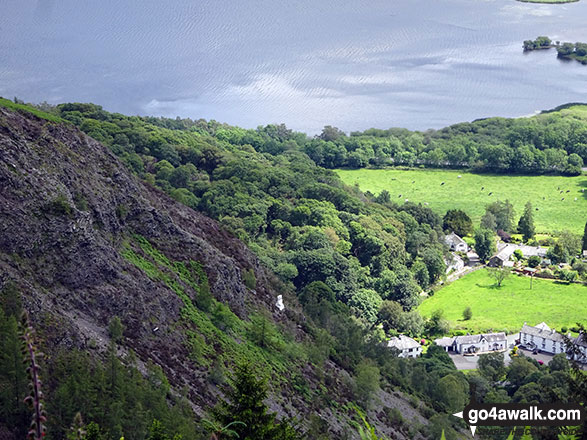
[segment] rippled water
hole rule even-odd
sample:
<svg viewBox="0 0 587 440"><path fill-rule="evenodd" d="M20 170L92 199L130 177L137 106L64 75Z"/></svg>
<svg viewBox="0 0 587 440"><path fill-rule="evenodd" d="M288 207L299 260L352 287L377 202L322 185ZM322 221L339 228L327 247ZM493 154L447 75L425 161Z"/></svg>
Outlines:
<svg viewBox="0 0 587 440"><path fill-rule="evenodd" d="M523 54L521 41L543 35L566 41L587 41L587 0L563 5L539 5L506 0L322 0L287 2L263 0L176 0L169 2L146 0L0 0L0 96L17 96L28 101L90 101L102 104L108 110L129 113L213 119L247 127L281 121L293 128L313 133L329 123L347 131L372 127L403 126L416 129L435 128L456 122L494 115L521 116L571 101L587 101L587 66L559 61L553 50Z"/></svg>

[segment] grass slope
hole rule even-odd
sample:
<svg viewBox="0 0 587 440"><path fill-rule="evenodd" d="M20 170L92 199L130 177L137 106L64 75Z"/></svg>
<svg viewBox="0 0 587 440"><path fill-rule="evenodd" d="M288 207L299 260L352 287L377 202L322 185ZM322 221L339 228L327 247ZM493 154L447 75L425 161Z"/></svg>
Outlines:
<svg viewBox="0 0 587 440"><path fill-rule="evenodd" d="M543 321L550 326L560 330L562 326L572 327L578 322L587 323L587 286L576 284L567 285L554 282L550 280L534 279L532 291L530 288L530 278L512 275L505 280L501 288L497 288L485 269L481 269L465 276L440 290L433 296L425 300L418 309L423 316L429 317L435 310L442 309L452 326L478 332L492 330L497 331L506 330L514 332L520 329L524 322L535 325ZM473 317L468 321L463 321L462 312L468 306L472 307Z"/></svg>
<svg viewBox="0 0 587 440"><path fill-rule="evenodd" d="M361 190L378 194L383 190L389 190L392 200L401 203L408 199L412 202L421 203L428 203L433 210L442 215L449 209L462 209L471 216L475 224L478 224L487 204L493 201L509 199L515 207L517 217L522 214L525 203L529 200L538 211L534 210L537 232L552 232L568 229L577 234L582 234L587 214L587 191L583 194L580 189L587 188L587 176L566 177L562 176L512 176L496 174L477 174L456 170L443 170L360 169L356 170L335 170L346 184L353 185L358 184Z"/></svg>
<svg viewBox="0 0 587 440"><path fill-rule="evenodd" d="M18 111L22 111L30 113L40 118L45 119L52 122L59 123L66 123L69 121L66 121L57 116L51 114L40 110L25 104L19 104L4 98L0 97L0 106L13 110Z"/></svg>

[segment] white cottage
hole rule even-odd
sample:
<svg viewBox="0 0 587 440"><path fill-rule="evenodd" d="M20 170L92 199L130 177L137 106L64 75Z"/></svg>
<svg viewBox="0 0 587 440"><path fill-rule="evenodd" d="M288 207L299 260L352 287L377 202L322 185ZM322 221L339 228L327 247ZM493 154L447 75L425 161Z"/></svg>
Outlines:
<svg viewBox="0 0 587 440"><path fill-rule="evenodd" d="M422 353L422 347L418 342L411 338L404 335L399 335L398 337L394 337L390 339L387 346L390 348L394 348L400 351L399 357L407 358L408 357L412 357L414 358L420 356Z"/></svg>
<svg viewBox="0 0 587 440"><path fill-rule="evenodd" d="M450 251L461 252L467 252L468 248L467 243L463 239L453 232L445 236L445 242L450 247Z"/></svg>
<svg viewBox="0 0 587 440"><path fill-rule="evenodd" d="M498 351L503 351L507 349L507 338L504 332L498 332L500 333L495 333L472 335L458 336L454 338L453 345L453 351L463 354L468 353L480 353Z"/></svg>
<svg viewBox="0 0 587 440"><path fill-rule="evenodd" d="M536 349L546 353L555 354L564 353L565 349L563 336L550 327L544 322L543 322L535 326L530 326L525 323L520 331L520 344L532 350Z"/></svg>

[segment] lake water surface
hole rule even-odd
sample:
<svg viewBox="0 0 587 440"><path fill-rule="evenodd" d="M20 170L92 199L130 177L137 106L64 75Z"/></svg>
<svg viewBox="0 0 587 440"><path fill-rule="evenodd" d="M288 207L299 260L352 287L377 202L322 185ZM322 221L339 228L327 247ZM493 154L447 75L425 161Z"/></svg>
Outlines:
<svg viewBox="0 0 587 440"><path fill-rule="evenodd" d="M452 123L490 116L523 116L568 102L587 102L587 67L575 62L560 62L553 50L523 54L521 41L543 35L562 41L587 41L587 0L563 5L540 5L507 0L312 0L281 2L265 0L177 0L164 2L151 0L0 0L0 95L36 102L90 101L103 105L107 110L130 114L145 114L213 119L246 127L282 121L294 129L315 133L328 124L347 130L401 126L413 129L438 128Z"/></svg>

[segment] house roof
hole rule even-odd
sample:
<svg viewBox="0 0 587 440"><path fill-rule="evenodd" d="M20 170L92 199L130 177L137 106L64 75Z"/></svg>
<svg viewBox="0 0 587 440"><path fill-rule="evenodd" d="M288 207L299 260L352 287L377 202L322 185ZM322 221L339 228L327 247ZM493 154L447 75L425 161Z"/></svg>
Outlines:
<svg viewBox="0 0 587 440"><path fill-rule="evenodd" d="M387 346L391 348L395 348L401 351L412 348L420 347L419 343L413 339L404 335L400 335L397 337L392 337L389 341Z"/></svg>
<svg viewBox="0 0 587 440"><path fill-rule="evenodd" d="M453 337L444 337L435 340L435 344L442 347L447 347L451 346L454 342L455 338Z"/></svg>
<svg viewBox="0 0 587 440"><path fill-rule="evenodd" d="M501 247L495 257L498 257L500 260L505 261L509 260L510 258L517 249L521 250L524 257L536 256L545 257L548 251L545 248L523 245L507 244Z"/></svg>
<svg viewBox="0 0 587 440"><path fill-rule="evenodd" d="M575 343L579 346L583 347L587 347L587 335L586 333L582 333L575 339Z"/></svg>
<svg viewBox="0 0 587 440"><path fill-rule="evenodd" d="M530 326L525 323L520 331L520 334L526 334L531 335L558 342L563 342L563 336L554 330L549 327L546 323L543 322L535 326Z"/></svg>
<svg viewBox="0 0 587 440"><path fill-rule="evenodd" d="M445 242L450 245L452 245L456 247L457 245L462 244L466 245L466 243L463 239L453 232L451 232L451 233L445 236Z"/></svg>
<svg viewBox="0 0 587 440"><path fill-rule="evenodd" d="M488 342L501 342L507 340L506 336L504 332L498 332L500 333L495 333L472 335L458 336L455 338L455 342L457 345L464 344L474 344L479 343L483 340L486 340Z"/></svg>

